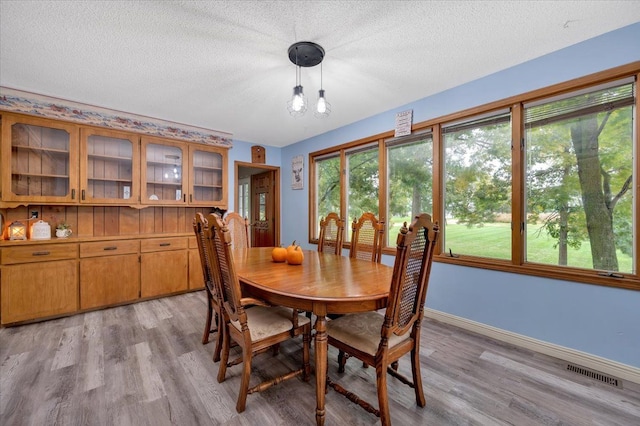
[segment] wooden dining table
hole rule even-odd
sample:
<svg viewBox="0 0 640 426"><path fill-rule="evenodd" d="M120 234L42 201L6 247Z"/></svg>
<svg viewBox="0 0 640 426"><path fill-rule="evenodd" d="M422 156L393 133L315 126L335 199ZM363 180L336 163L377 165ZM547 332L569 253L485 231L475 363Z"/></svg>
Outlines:
<svg viewBox="0 0 640 426"><path fill-rule="evenodd" d="M317 425L323 425L325 418L325 392L326 388L328 344L326 328L328 314L344 314L377 310L386 307L390 286L393 268L382 264L304 249L304 259L301 265L292 265L273 262L271 256L272 248L261 247L233 250L234 262L237 275L243 286L243 292L271 303L313 313L316 317L315 327L315 339L316 417Z"/></svg>

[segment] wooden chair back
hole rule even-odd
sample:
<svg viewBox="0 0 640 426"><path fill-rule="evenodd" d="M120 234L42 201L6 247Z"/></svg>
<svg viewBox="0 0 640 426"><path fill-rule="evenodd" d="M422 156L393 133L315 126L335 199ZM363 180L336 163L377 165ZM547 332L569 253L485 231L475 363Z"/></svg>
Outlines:
<svg viewBox="0 0 640 426"><path fill-rule="evenodd" d="M251 248L251 243L249 229L249 222L247 218L244 218L239 214L235 212L228 212L224 217L224 221L228 228L233 242L234 248L238 249L241 248Z"/></svg>
<svg viewBox="0 0 640 426"><path fill-rule="evenodd" d="M205 325L202 340L202 344L208 344L210 333L218 332L216 347L214 351L213 358L214 362L219 361L222 344L222 327L219 326L222 319L220 308L219 294L218 285L213 281L218 276L214 276L214 264L210 252L207 248L207 238L208 222L202 213L197 212L194 218L193 227L196 238L199 256L201 263L206 293L207 293L207 311ZM212 328L214 321L216 326Z"/></svg>
<svg viewBox="0 0 640 426"><path fill-rule="evenodd" d="M205 230L208 226L208 222L202 213L197 212L194 218L193 227L196 238L200 260L201 262L205 287L209 292L215 292L212 274L212 264L208 253L205 248L206 243L205 238Z"/></svg>
<svg viewBox="0 0 640 426"><path fill-rule="evenodd" d="M240 284L235 271L233 259L231 233L227 225L221 218L214 214L210 214L207 219L209 225L206 231L206 236L210 242L211 254L213 260L214 283L218 283L219 300L223 307L226 314L231 321L240 321L246 323L246 315L242 306L241 301L242 296Z"/></svg>
<svg viewBox="0 0 640 426"><path fill-rule="evenodd" d="M352 225L352 232L350 253L350 257L380 263L381 259L384 234L384 222L378 220L374 214L370 212L365 212L358 219L354 218Z"/></svg>
<svg viewBox="0 0 640 426"><path fill-rule="evenodd" d="M318 245L318 252L332 253L340 256L342 252L344 233L345 221L339 217L338 213L332 212L320 220L320 231Z"/></svg>
<svg viewBox="0 0 640 426"><path fill-rule="evenodd" d="M397 247L392 280L382 333L383 339L392 335L402 335L411 330L414 325L419 325L423 317L424 305L435 246L439 230L438 225L432 222L429 214L423 213L415 217L408 229L405 222L397 238ZM419 339L417 335L415 340L419 345Z"/></svg>

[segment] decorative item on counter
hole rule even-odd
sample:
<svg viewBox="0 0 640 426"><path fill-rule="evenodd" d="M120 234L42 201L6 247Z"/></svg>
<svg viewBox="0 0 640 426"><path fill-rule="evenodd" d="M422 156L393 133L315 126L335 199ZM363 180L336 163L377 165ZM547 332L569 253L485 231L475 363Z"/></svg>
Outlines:
<svg viewBox="0 0 640 426"><path fill-rule="evenodd" d="M14 221L9 227L9 240L27 240L26 227L24 224L19 221Z"/></svg>
<svg viewBox="0 0 640 426"><path fill-rule="evenodd" d="M61 238L65 238L69 237L72 233L72 231L69 224L65 223L66 222L62 222L57 225L56 230L56 237Z"/></svg>
<svg viewBox="0 0 640 426"><path fill-rule="evenodd" d="M277 263L284 262L286 261L287 257L287 249L283 247L276 247L272 249L272 260Z"/></svg>
<svg viewBox="0 0 640 426"><path fill-rule="evenodd" d="M304 259L304 255L302 250L298 244L294 249L290 250L288 250L287 255L287 263L290 265L301 265Z"/></svg>
<svg viewBox="0 0 640 426"><path fill-rule="evenodd" d="M46 222L42 220L38 220L38 221L32 224L31 231L31 240L46 240L51 238L51 229L50 225Z"/></svg>
<svg viewBox="0 0 640 426"><path fill-rule="evenodd" d="M294 240L291 245L288 246L286 250L286 260L289 265L301 265L304 258L303 252L299 245L296 245L296 241Z"/></svg>

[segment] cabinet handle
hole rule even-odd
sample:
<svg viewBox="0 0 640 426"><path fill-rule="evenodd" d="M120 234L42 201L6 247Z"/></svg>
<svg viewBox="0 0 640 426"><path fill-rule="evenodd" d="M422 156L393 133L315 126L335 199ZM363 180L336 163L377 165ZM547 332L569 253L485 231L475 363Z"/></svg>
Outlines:
<svg viewBox="0 0 640 426"><path fill-rule="evenodd" d="M82 200L85 200L85 191L83 188L81 195Z"/></svg>
<svg viewBox="0 0 640 426"><path fill-rule="evenodd" d="M162 247L170 246L172 244L170 243L160 243L159 246Z"/></svg>
<svg viewBox="0 0 640 426"><path fill-rule="evenodd" d="M190 194L190 202L189 200L190 203L193 202L193 196L194 195Z"/></svg>
<svg viewBox="0 0 640 426"><path fill-rule="evenodd" d="M117 246L107 246L109 247L105 247L102 249L106 251L117 250Z"/></svg>
<svg viewBox="0 0 640 426"><path fill-rule="evenodd" d="M50 254L50 251L37 251L32 253L32 256L45 256Z"/></svg>
<svg viewBox="0 0 640 426"><path fill-rule="evenodd" d="M71 195L72 200L76 199L75 198L75 191L77 190L73 189L72 188Z"/></svg>

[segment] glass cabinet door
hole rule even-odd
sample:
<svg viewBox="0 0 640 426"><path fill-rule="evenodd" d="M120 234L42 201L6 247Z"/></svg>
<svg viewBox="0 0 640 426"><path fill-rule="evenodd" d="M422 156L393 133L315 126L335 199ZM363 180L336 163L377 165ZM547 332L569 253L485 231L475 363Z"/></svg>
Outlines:
<svg viewBox="0 0 640 426"><path fill-rule="evenodd" d="M190 189L189 198L189 204L198 205L217 206L226 205L225 181L224 166L227 157L218 149L205 146L196 146L190 145L190 176L189 185Z"/></svg>
<svg viewBox="0 0 640 426"><path fill-rule="evenodd" d="M142 185L142 196L141 203L146 204L184 204L186 200L185 185L186 179L184 175L186 159L184 151L187 145L165 141L159 141L142 138L141 150L143 159L141 171Z"/></svg>
<svg viewBox="0 0 640 426"><path fill-rule="evenodd" d="M81 133L81 189L80 202L85 203L126 203L137 204L139 200L139 153L137 137L129 134L103 130L82 128Z"/></svg>
<svg viewBox="0 0 640 426"><path fill-rule="evenodd" d="M78 140L78 127L74 125L27 117L3 114L2 137L2 201L22 201L31 203L42 202L77 202L78 168L77 144Z"/></svg>

